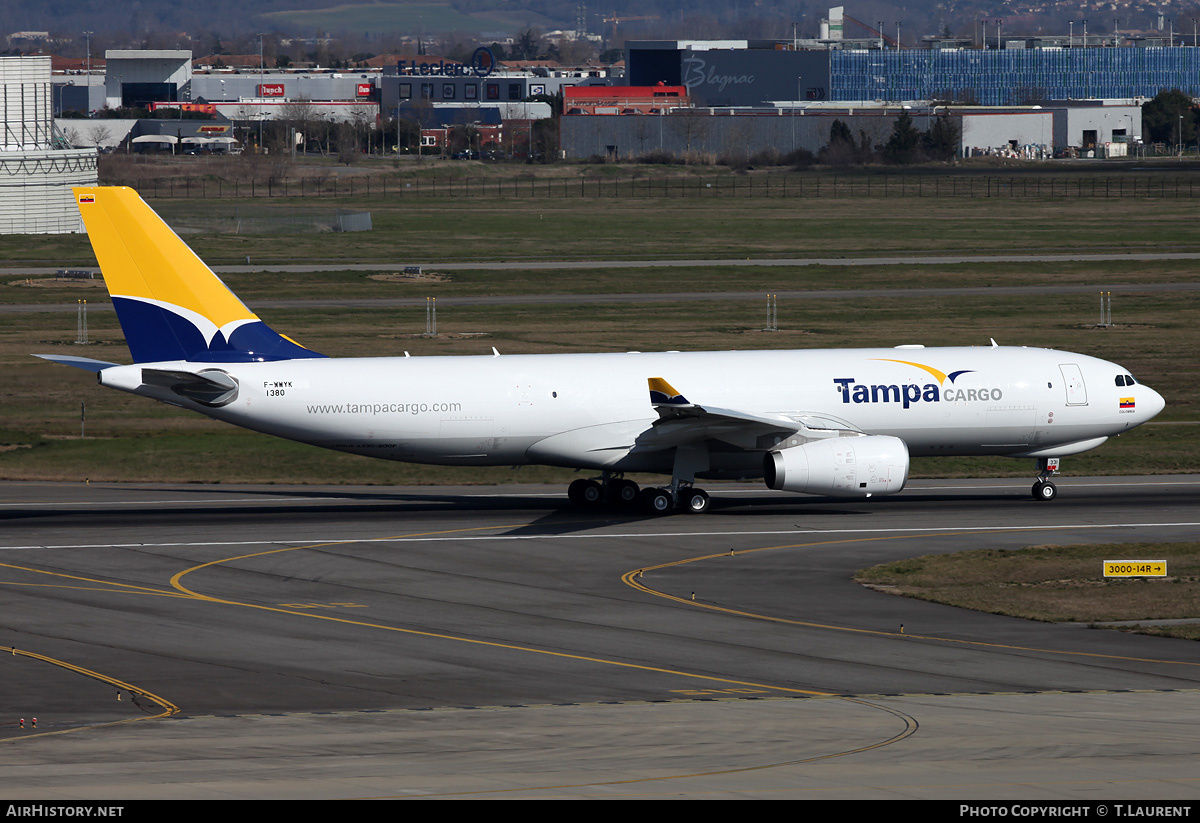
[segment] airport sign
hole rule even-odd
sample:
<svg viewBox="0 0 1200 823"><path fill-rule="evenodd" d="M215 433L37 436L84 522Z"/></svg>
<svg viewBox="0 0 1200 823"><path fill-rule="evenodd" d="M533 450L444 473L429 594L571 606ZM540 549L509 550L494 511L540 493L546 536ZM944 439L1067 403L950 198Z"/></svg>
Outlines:
<svg viewBox="0 0 1200 823"><path fill-rule="evenodd" d="M1167 573L1167 564L1165 560L1104 560L1103 565L1105 577L1165 577Z"/></svg>

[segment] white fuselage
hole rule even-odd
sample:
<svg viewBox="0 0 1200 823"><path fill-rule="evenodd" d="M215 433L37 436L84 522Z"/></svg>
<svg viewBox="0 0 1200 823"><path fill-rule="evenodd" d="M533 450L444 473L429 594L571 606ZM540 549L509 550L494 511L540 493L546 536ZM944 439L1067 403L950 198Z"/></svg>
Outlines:
<svg viewBox="0 0 1200 823"><path fill-rule="evenodd" d="M407 462L471 465L543 464L604 470L671 472L671 451L643 446L658 415L648 400L647 378L664 377L694 404L799 420L812 428L845 428L902 438L912 455L999 455L1051 457L1083 451L1148 420L1163 408L1163 398L1144 385L1117 385L1127 372L1118 365L1083 355L1032 348L903 348L886 349L315 359L229 364L146 364L105 369L101 383L177 404L243 427L335 450ZM219 369L235 377L240 387L235 401L210 409L140 382L140 368ZM769 442L725 442L714 432L707 476L758 476Z"/></svg>

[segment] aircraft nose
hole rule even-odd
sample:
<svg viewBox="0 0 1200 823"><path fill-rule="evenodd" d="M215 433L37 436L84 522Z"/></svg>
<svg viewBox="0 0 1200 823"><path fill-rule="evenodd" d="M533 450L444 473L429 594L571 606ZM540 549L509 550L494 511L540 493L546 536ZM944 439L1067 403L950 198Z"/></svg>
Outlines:
<svg viewBox="0 0 1200 823"><path fill-rule="evenodd" d="M1144 408L1145 420L1150 420L1162 412L1165 407L1165 399L1156 391L1147 387L1143 387L1147 392L1147 396L1143 399L1140 395L1137 402Z"/></svg>

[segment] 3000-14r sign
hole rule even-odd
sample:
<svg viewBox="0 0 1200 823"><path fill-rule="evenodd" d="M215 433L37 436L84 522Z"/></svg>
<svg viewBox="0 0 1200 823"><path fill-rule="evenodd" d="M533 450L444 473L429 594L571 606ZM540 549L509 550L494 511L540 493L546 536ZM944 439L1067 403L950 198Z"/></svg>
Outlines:
<svg viewBox="0 0 1200 823"><path fill-rule="evenodd" d="M1142 576L1165 577L1167 573L1167 565L1165 560L1107 560L1103 563L1104 577L1125 577Z"/></svg>

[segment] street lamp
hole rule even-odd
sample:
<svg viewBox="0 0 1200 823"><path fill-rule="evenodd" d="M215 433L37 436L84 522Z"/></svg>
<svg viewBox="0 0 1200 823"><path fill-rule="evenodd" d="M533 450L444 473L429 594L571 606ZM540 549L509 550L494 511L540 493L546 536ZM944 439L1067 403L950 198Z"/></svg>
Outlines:
<svg viewBox="0 0 1200 823"><path fill-rule="evenodd" d="M88 31L83 32L85 38L86 50L87 82L86 80L87 94L87 103L86 105L89 116L91 112L90 105L90 88L91 82L90 77L91 73L90 68L90 35L94 32Z"/></svg>
<svg viewBox="0 0 1200 823"><path fill-rule="evenodd" d="M793 153L796 149L796 110L799 106L801 98L801 77L797 76L797 94L796 101L793 105L791 114L792 148Z"/></svg>
<svg viewBox="0 0 1200 823"><path fill-rule="evenodd" d="M263 94L263 41L264 33L258 33L259 42L260 72L258 94L259 102L258 113L259 127L258 150L261 155L263 147L263 110L262 106Z"/></svg>

